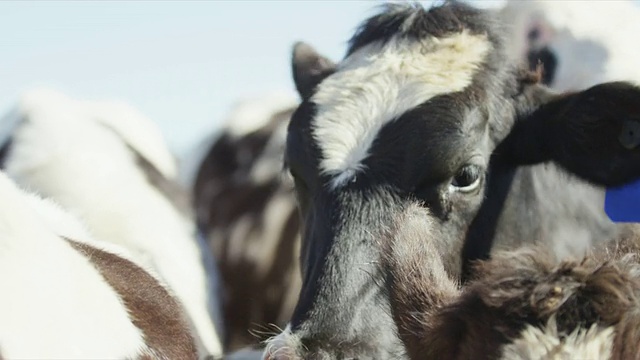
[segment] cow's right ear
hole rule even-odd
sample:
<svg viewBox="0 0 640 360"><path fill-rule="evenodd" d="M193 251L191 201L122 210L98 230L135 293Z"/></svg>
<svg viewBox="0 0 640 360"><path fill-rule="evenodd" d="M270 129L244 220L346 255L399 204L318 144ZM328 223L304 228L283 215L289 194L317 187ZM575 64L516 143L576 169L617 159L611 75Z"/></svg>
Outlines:
<svg viewBox="0 0 640 360"><path fill-rule="evenodd" d="M618 186L640 178L640 88L626 82L611 82L597 85L586 90L572 93L558 94L552 92L542 85L529 85L516 107L517 118L511 131L495 151L514 165L529 165L552 161L578 176L595 184L606 186Z"/></svg>
<svg viewBox="0 0 640 360"><path fill-rule="evenodd" d="M336 66L331 60L321 55L311 46L303 42L298 42L293 46L292 59L292 65L293 79L297 90L303 99L308 99L313 93L316 86L325 78L335 72Z"/></svg>

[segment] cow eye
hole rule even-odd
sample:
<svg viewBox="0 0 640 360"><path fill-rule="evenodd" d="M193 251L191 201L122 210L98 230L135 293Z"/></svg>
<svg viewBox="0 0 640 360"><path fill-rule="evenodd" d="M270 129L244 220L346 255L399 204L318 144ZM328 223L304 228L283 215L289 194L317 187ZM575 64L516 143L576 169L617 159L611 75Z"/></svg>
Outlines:
<svg viewBox="0 0 640 360"><path fill-rule="evenodd" d="M450 185L451 190L464 193L468 193L473 191L477 189L481 182L481 170L479 166L475 165L467 165L460 169L453 179Z"/></svg>

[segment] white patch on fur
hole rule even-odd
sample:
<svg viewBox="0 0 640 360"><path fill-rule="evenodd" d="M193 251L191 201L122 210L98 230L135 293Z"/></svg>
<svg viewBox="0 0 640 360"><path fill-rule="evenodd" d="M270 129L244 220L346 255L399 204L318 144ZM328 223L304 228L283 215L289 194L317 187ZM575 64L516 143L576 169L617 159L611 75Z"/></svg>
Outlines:
<svg viewBox="0 0 640 360"><path fill-rule="evenodd" d="M274 92L258 98L246 100L239 103L234 107L224 127L224 131L231 136L236 138L244 136L261 128L267 124L274 114L296 106L300 101L291 93Z"/></svg>
<svg viewBox="0 0 640 360"><path fill-rule="evenodd" d="M6 172L22 185L54 200L82 220L97 240L118 245L127 249L135 261L159 276L184 306L207 352L215 356L222 355L221 343L211 317L216 311L210 304L210 296L207 292L207 275L201 260L194 221L181 215L165 196L150 184L145 175L137 165L135 155L126 147L128 141L137 137L133 135L123 136L122 131L133 129L140 134L154 134L156 127L148 121L133 124L141 118L123 116L127 122L126 126L119 120L110 118L121 111L105 109L106 105L72 100L63 95L56 94L48 97L32 97L22 102L20 115L25 119L15 132L10 155L6 163ZM104 119L108 119L110 129L103 126ZM128 144L138 150L140 143ZM168 152L164 144L160 144L164 151Z"/></svg>
<svg viewBox="0 0 640 360"><path fill-rule="evenodd" d="M134 358L146 347L140 330L131 323L127 310L116 293L87 259L75 250L49 227L51 219L42 218L61 210L32 196L21 192L5 175L0 173L0 214L0 288L2 292L0 299L0 348L4 359L43 359ZM64 223L56 225L61 229L66 229L67 234L82 236L83 241L90 242L88 235L73 217L65 215L55 217Z"/></svg>
<svg viewBox="0 0 640 360"><path fill-rule="evenodd" d="M204 159L213 145L219 138L223 134L229 134L233 139L238 139L265 126L271 119L274 114L293 108L299 104L298 98L291 93L287 92L273 92L258 97L245 100L240 102L233 107L224 124L220 130L214 132L196 144L187 154L180 159L181 178L181 182L192 188L196 177Z"/></svg>
<svg viewBox="0 0 640 360"><path fill-rule="evenodd" d="M286 180L284 174L283 168L284 154L285 150L288 125L288 121L280 124L275 128L259 157L255 161L251 169L249 176L253 183L257 185L265 184L276 179Z"/></svg>
<svg viewBox="0 0 640 360"><path fill-rule="evenodd" d="M296 350L297 349L301 348L300 339L292 333L290 323L285 328L282 333L268 340L265 350L262 356L262 360L290 360L297 359Z"/></svg>
<svg viewBox="0 0 640 360"><path fill-rule="evenodd" d="M602 328L595 324L588 329L577 329L567 336L560 336L553 317L544 328L528 326L523 330L520 337L504 347L501 359L507 360L552 359L606 359L610 358L613 346L614 331L613 327Z"/></svg>
<svg viewBox="0 0 640 360"><path fill-rule="evenodd" d="M322 152L320 167L322 173L334 177L331 185L336 188L364 169L361 163L369 154L369 150L382 127L418 105L436 96L463 90L471 84L474 75L490 50L492 45L485 35L473 35L464 31L445 38L429 38L421 41L393 39L383 46L379 43L370 44L355 52L340 64L337 72L323 81L312 98L317 107L317 114L313 124L313 135Z"/></svg>

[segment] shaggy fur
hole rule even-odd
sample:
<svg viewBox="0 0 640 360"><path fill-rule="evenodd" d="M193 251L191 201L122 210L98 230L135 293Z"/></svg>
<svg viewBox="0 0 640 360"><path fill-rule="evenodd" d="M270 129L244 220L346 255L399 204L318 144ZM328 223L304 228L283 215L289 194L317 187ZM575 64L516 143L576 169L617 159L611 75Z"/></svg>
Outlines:
<svg viewBox="0 0 640 360"><path fill-rule="evenodd" d="M476 277L463 289L445 272L441 259L446 253L436 251L437 234L421 220L429 214L418 206L410 208L396 220L394 227L383 241L384 255L382 259L383 268L388 271L387 282L394 320L411 359L526 358L562 359L562 354L578 357L580 353L597 358L627 359L630 354L636 355L640 349L636 320L640 309L640 266L637 243L626 240L595 252L581 259L559 261L542 248L526 248L498 253L490 260L476 264Z"/></svg>
<svg viewBox="0 0 640 360"><path fill-rule="evenodd" d="M371 154L371 147L383 127L415 107L441 95L463 91L471 85L478 70L485 61L492 44L485 36L464 31L439 38L429 37L413 42L395 40L391 43L373 42L357 50L340 64L339 70L320 84L311 99L316 105L316 115L313 125L313 135L322 153L320 168L321 173L332 177L331 187L339 187L367 168L361 162Z"/></svg>

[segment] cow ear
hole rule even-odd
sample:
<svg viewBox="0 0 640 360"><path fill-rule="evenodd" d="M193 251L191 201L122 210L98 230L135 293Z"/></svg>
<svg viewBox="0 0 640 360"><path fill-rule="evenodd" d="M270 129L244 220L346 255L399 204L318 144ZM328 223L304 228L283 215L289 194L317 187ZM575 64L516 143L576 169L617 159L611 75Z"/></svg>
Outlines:
<svg viewBox="0 0 640 360"><path fill-rule="evenodd" d="M578 176L593 183L604 186L618 186L640 178L640 88L625 82L612 82L600 84L580 92L557 94L539 85L530 86L517 104L517 118L511 131L496 150L497 154L515 165L529 165L552 161Z"/></svg>
<svg viewBox="0 0 640 360"><path fill-rule="evenodd" d="M311 46L303 42L298 42L293 46L292 59L292 65L293 79L298 92L303 99L307 99L312 95L315 88L324 78L335 72L336 66L331 60L321 55Z"/></svg>

